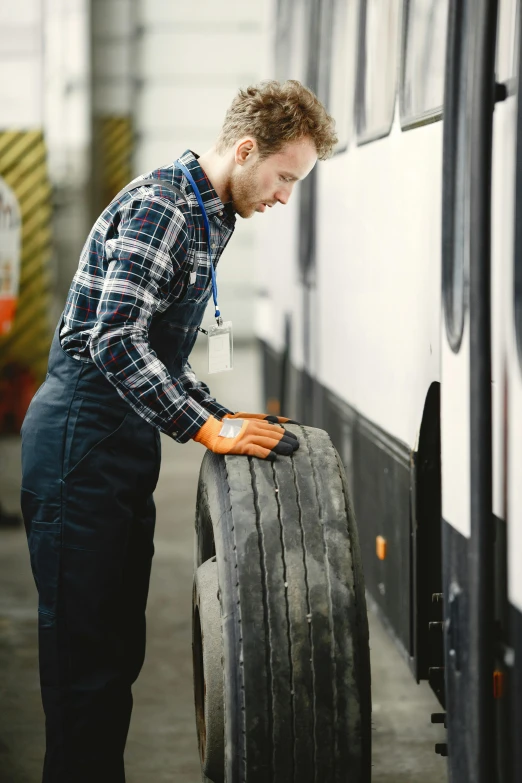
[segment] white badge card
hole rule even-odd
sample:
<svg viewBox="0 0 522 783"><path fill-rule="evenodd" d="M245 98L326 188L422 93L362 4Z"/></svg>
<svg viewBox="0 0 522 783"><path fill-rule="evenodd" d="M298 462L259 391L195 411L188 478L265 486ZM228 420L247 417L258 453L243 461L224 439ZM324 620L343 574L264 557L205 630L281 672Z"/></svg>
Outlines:
<svg viewBox="0 0 522 783"><path fill-rule="evenodd" d="M233 369L233 341L232 322L228 321L219 326L216 325L209 328L208 333L208 370L209 374L225 371Z"/></svg>

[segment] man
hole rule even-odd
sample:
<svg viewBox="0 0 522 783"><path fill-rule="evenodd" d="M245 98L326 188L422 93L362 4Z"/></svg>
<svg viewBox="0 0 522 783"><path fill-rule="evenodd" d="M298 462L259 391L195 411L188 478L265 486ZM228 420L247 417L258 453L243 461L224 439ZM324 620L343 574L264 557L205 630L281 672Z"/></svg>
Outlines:
<svg viewBox="0 0 522 783"><path fill-rule="evenodd" d="M38 589L40 680L47 727L43 783L124 782L123 754L132 708L131 686L143 665L145 646L145 612L153 547L155 512L153 496L160 468L160 431L182 443L191 438L215 452L268 458L292 454L299 444L293 435L261 414L234 414L211 397L209 389L195 377L188 361L211 291L215 294L214 268L233 232L236 213L245 218L288 201L295 184L307 176L319 158L328 158L336 141L332 119L315 96L298 82L269 82L240 91L229 109L216 145L199 158L189 150L174 163L132 181L103 212L89 234L52 344L46 380L33 399L22 428L22 509L27 532L32 567Z"/></svg>

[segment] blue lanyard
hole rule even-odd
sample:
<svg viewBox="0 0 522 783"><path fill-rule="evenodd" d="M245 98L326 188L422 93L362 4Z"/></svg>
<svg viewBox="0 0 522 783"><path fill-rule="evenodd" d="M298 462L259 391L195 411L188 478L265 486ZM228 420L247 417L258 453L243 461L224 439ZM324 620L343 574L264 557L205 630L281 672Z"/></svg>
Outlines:
<svg viewBox="0 0 522 783"><path fill-rule="evenodd" d="M202 198L198 188L190 172L186 166L178 160L176 163L183 172L189 181L194 191L198 203L201 209L206 230L210 263L212 286L213 299L215 308L215 315L216 319L220 318L220 312L217 299L217 287L215 271L212 258L211 245L211 234L208 219Z"/></svg>

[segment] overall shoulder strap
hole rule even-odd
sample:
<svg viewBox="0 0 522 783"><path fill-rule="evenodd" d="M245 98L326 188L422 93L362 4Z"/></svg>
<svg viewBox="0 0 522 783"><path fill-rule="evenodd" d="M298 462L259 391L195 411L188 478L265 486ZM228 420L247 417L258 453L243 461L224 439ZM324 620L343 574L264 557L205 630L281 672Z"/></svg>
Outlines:
<svg viewBox="0 0 522 783"><path fill-rule="evenodd" d="M126 193L145 185L159 185L168 192L172 193L180 198L184 201L187 202L186 198L179 188L171 183L166 182L158 178L141 179L140 181L131 183L124 188L114 197L113 201L117 200ZM191 270L189 285L192 286L196 283L198 263L196 253L194 253L194 259L192 271Z"/></svg>

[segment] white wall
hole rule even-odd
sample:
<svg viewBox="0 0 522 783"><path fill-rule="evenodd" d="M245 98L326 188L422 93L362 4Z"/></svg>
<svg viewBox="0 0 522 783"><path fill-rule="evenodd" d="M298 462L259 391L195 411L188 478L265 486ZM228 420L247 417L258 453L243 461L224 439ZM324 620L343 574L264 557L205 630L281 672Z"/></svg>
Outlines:
<svg viewBox="0 0 522 783"><path fill-rule="evenodd" d="M270 6L267 0L260 2L193 0L189 3L159 0L136 0L136 15L139 35L137 45L135 110L134 121L136 130L135 175L157 166L170 163L188 147L200 155L210 147L219 132L225 112L238 89L267 77L263 70L267 45L267 14ZM257 248L255 222L264 216L256 215L252 220L244 221L238 217L236 231L220 262L218 276L220 307L225 318L233 320L235 338L250 339L253 335L254 274Z"/></svg>
<svg viewBox="0 0 522 783"><path fill-rule="evenodd" d="M68 183L87 183L89 178L89 150L91 139L91 96L90 7L89 0L43 0L44 13L43 37L44 41L43 88L44 122L50 171L53 182L64 185Z"/></svg>
<svg viewBox="0 0 522 783"><path fill-rule="evenodd" d="M91 87L90 0L42 0L43 12L43 25L42 29L44 45L42 67L43 124L47 148L49 175L53 188L53 254L55 285L51 323L56 322L62 310L72 278L76 270L81 249L90 228L90 200L89 196L92 130L91 132Z"/></svg>
<svg viewBox="0 0 522 783"><path fill-rule="evenodd" d="M0 0L0 130L27 130L41 128L43 117L42 67L43 49L43 0L24 0L18 3L11 0Z"/></svg>
<svg viewBox="0 0 522 783"><path fill-rule="evenodd" d="M134 81L136 33L135 0L92 0L92 37L93 45L92 60L93 110L96 115L129 116L132 110Z"/></svg>

